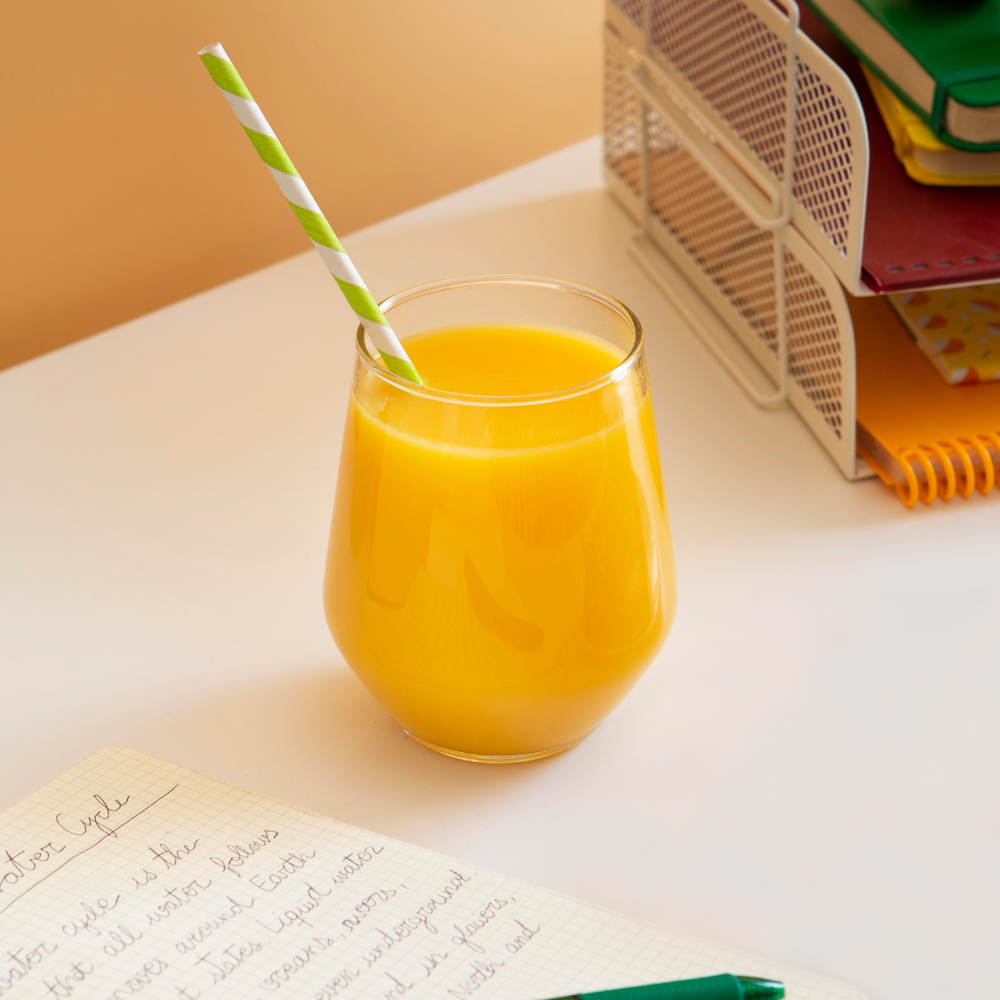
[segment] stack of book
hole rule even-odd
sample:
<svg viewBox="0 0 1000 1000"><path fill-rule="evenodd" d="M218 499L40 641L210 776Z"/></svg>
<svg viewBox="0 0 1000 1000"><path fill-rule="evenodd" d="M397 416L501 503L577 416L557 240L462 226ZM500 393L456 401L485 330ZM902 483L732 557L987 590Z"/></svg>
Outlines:
<svg viewBox="0 0 1000 1000"><path fill-rule="evenodd" d="M992 489L1000 459L1000 283L974 285L1000 264L1000 0L901 2L897 0L806 0L801 28L848 73L859 94L868 124L871 151L868 217L865 230L865 282L885 297L850 300L857 350L858 447L862 456L910 502Z"/></svg>

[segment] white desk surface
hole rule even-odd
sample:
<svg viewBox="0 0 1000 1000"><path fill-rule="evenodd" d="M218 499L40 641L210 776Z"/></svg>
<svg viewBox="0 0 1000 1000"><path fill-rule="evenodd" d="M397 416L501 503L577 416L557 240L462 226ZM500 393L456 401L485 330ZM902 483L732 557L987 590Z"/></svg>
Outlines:
<svg viewBox="0 0 1000 1000"><path fill-rule="evenodd" d="M563 757L493 769L439 757L407 738L355 680L328 635L321 607L321 579L353 353L352 317L317 256L309 252L0 374L0 808L4 808L100 746L127 745L282 799L592 901L856 983L875 1000L937 1000L993 994L1000 946L1000 558L999 495L906 510L877 480L848 484L794 414L757 411L677 320L668 305L625 251L630 222L603 190L595 139L354 235L345 243L376 295L452 273L515 271L560 275L607 289L631 305L644 323L678 566L680 606L673 634L637 689L589 740Z"/></svg>

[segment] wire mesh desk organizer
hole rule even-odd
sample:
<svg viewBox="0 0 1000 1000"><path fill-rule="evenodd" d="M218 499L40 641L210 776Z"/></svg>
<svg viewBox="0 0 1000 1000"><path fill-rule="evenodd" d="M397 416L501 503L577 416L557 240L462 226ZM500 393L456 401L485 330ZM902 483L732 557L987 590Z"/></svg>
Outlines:
<svg viewBox="0 0 1000 1000"><path fill-rule="evenodd" d="M759 406L793 406L849 480L874 475L857 450L871 460L875 446L858 427L857 360L852 297L872 296L875 291L864 256L870 149L864 109L852 80L799 26L799 9L789 0L641 0L606 0L604 91L604 168L609 191L640 225L629 250L711 352ZM954 440L878 456L876 466L906 504L993 486L1000 448L976 437L975 447ZM946 287L938 272L926 284Z"/></svg>

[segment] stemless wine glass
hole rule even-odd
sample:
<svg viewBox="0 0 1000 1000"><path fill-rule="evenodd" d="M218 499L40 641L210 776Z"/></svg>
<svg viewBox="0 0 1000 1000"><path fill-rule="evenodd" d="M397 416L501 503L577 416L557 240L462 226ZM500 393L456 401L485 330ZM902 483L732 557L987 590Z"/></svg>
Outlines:
<svg viewBox="0 0 1000 1000"><path fill-rule="evenodd" d="M413 738L444 754L488 763L540 758L569 748L589 734L634 685L670 629L676 602L674 569L640 323L630 309L609 295L569 281L521 275L483 275L442 280L400 292L380 304L400 339L433 329L471 324L511 324L581 332L608 340L624 357L616 367L592 381L559 391L513 396L474 396L414 385L383 368L361 327L343 444L325 577L325 607L329 627L345 659L367 688Z"/></svg>

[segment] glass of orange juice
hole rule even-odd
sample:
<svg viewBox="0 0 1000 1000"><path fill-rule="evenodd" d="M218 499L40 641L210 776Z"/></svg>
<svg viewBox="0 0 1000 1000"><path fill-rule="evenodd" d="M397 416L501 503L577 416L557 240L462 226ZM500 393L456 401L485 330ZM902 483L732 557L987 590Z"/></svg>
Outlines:
<svg viewBox="0 0 1000 1000"><path fill-rule="evenodd" d="M629 308L607 294L568 281L520 275L484 275L443 280L399 292L380 305L426 384L418 386L387 371L361 328L343 444L325 577L325 608L329 627L345 659L368 689L414 739L445 754L489 763L539 758L569 748L589 734L634 685L670 629L676 603L675 576L640 323Z"/></svg>

